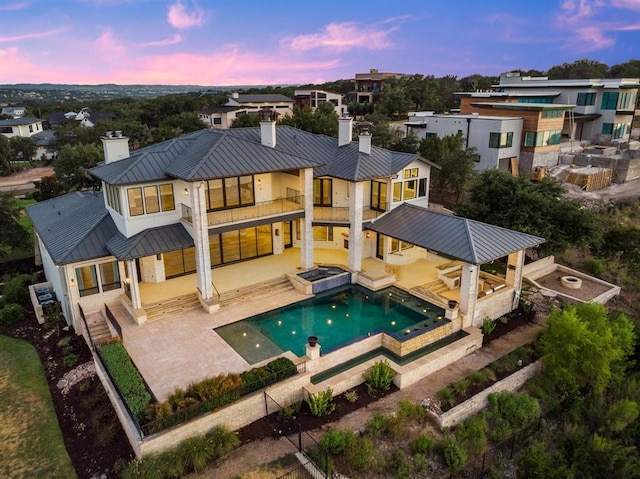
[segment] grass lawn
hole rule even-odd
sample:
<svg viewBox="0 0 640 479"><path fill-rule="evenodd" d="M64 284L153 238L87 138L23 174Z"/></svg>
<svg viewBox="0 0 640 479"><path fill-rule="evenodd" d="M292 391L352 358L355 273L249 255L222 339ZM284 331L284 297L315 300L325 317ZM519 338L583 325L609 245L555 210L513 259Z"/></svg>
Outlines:
<svg viewBox="0 0 640 479"><path fill-rule="evenodd" d="M27 342L0 335L0 435L2 442L0 449L0 477L13 479L54 478L64 479L77 477L65 447L52 402L42 364L35 349Z"/></svg>

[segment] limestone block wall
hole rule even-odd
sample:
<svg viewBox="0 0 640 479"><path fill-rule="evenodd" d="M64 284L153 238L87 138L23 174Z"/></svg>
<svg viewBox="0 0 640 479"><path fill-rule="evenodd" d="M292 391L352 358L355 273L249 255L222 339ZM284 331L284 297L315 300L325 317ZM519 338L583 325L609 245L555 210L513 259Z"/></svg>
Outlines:
<svg viewBox="0 0 640 479"><path fill-rule="evenodd" d="M494 320L512 311L514 292L514 288L504 288L497 292L494 292L489 295L479 299L476 304L476 307L474 311L473 326L480 326L485 318L489 317Z"/></svg>
<svg viewBox="0 0 640 479"><path fill-rule="evenodd" d="M540 360L523 368L506 378L497 382L488 388L470 398L466 401L439 415L429 412L429 415L434 418L441 428L448 427L452 427L487 408L489 404L488 397L490 394L502 391L508 391L513 392L519 389L527 381L538 374L542 368L542 364Z"/></svg>
<svg viewBox="0 0 640 479"><path fill-rule="evenodd" d="M454 330L453 322L446 320L439 325L435 325L435 327L429 331L417 335L409 339L402 341L396 339L386 334L382 334L382 345L391 352L399 356L403 356L431 344L452 334Z"/></svg>

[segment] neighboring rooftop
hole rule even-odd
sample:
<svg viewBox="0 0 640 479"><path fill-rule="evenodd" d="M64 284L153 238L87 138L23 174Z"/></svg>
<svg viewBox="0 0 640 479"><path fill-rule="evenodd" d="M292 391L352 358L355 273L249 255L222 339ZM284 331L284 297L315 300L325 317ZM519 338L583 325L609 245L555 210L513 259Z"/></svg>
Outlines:
<svg viewBox="0 0 640 479"><path fill-rule="evenodd" d="M545 76L522 76L517 72L503 73L500 77L500 82L493 86L497 88L506 87L522 87L527 88L550 87L566 87L609 88L636 87L640 87L640 78L597 79L572 79L550 80Z"/></svg>
<svg viewBox="0 0 640 479"><path fill-rule="evenodd" d="M240 103L262 103L289 102L293 102L294 100L284 95L280 94L240 94L236 97L232 97L232 99Z"/></svg>

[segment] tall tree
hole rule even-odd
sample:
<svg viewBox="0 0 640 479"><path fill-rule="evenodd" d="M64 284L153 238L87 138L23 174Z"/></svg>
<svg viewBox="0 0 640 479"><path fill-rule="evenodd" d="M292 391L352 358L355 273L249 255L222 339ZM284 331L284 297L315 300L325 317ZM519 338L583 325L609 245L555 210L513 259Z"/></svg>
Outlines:
<svg viewBox="0 0 640 479"><path fill-rule="evenodd" d="M8 138L3 135L0 135L0 176L5 176L11 174L11 167L12 153L10 143Z"/></svg>
<svg viewBox="0 0 640 479"><path fill-rule="evenodd" d="M37 147L33 140L29 137L13 137L9 139L12 152L13 158L17 160L21 160L28 161L33 164L34 157L37 149Z"/></svg>
<svg viewBox="0 0 640 479"><path fill-rule="evenodd" d="M547 73L549 78L553 80L558 79L574 79L597 78L607 78L608 66L605 64L597 61L586 59L581 59L570 63L566 63L550 68Z"/></svg>
<svg viewBox="0 0 640 479"><path fill-rule="evenodd" d="M80 190L90 188L95 188L100 184L97 180L90 176L88 170L96 165L103 160L103 152L101 148L93 144L71 146L67 145L63 146L53 163L55 174L59 181L66 191L77 189Z"/></svg>
<svg viewBox="0 0 640 479"><path fill-rule="evenodd" d="M595 213L591 209L585 208L582 200L571 200L563 197L564 190L561 183L549 177L535 184L522 177L516 177L505 171L490 169L478 174L472 182L469 201L456 207L456 212L465 217L543 237L547 241L540 246L541 253L554 254L560 253L570 246L577 247L595 245L599 245L602 238L602 228Z"/></svg>
<svg viewBox="0 0 640 479"><path fill-rule="evenodd" d="M6 192L0 192L0 230L3 234L0 234L0 257L5 257L12 248L23 248L30 240L29 233L18 221L21 215L21 209L10 193Z"/></svg>
<svg viewBox="0 0 640 479"><path fill-rule="evenodd" d="M236 117L236 119L232 122L231 127L232 128L254 127L259 126L259 119L258 115L250 114L243 114Z"/></svg>

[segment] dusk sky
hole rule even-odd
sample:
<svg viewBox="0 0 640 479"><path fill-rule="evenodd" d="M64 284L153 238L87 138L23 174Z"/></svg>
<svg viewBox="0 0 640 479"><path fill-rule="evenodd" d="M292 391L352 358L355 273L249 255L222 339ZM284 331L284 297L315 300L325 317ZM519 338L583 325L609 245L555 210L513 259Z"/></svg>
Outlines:
<svg viewBox="0 0 640 479"><path fill-rule="evenodd" d="M516 68L545 70L557 64L587 58L612 65L640 58L640 0L421 0L369 0L363 3L340 0L307 1L119 0L0 0L0 84L14 83L133 84L249 85L318 83L348 78L376 67L379 71L440 76L451 74L460 78L475 73L492 76Z"/></svg>

